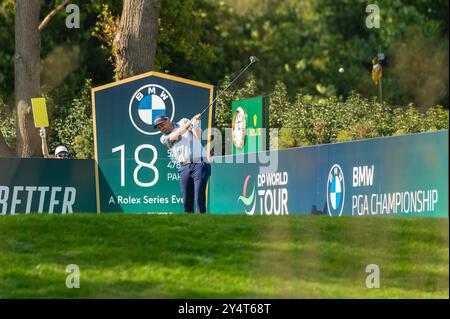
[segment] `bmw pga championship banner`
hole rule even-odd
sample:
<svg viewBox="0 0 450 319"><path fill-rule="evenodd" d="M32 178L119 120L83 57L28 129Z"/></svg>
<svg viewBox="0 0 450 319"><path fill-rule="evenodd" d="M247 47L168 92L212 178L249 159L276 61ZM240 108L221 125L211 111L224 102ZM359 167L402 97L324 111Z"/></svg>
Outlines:
<svg viewBox="0 0 450 319"><path fill-rule="evenodd" d="M183 212L182 199L179 183L178 166L171 160L168 148L160 143L160 131L153 128L154 120L158 115L165 114L175 123L184 118L190 119L211 103L214 97L214 86L156 72L144 74L92 89L95 146L97 191L97 210L103 212L126 212L130 213L163 212ZM213 107L201 118L201 127L208 132L207 137L211 135L208 129L212 127ZM204 145L208 147L208 138L204 138Z"/></svg>
<svg viewBox="0 0 450 319"><path fill-rule="evenodd" d="M257 153L256 160L250 161L246 158L237 158L245 155L214 157L209 188L208 213L234 213L254 215L320 214L334 216L405 216L448 217L448 130L429 133L420 133L395 137L377 138L365 140Z"/></svg>
<svg viewBox="0 0 450 319"><path fill-rule="evenodd" d="M94 169L94 161L90 159L59 159L27 158L0 158L0 215L10 215L40 213L61 214L84 213L96 213L96 208Z"/></svg>

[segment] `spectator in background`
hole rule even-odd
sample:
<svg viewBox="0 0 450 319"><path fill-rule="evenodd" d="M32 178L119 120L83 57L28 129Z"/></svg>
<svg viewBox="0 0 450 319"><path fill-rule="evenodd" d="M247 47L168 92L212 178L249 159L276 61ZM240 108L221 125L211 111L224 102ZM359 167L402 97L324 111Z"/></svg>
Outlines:
<svg viewBox="0 0 450 319"><path fill-rule="evenodd" d="M45 128L41 128L40 131L41 142L42 146L42 150L44 158L50 158L49 151L48 153L48 148L46 138L46 133ZM55 150L55 158L62 159L66 159L70 156L69 155L68 149L64 146L58 146Z"/></svg>
<svg viewBox="0 0 450 319"><path fill-rule="evenodd" d="M56 158L65 159L69 158L69 154L67 148L64 146L58 146L55 150L55 156Z"/></svg>

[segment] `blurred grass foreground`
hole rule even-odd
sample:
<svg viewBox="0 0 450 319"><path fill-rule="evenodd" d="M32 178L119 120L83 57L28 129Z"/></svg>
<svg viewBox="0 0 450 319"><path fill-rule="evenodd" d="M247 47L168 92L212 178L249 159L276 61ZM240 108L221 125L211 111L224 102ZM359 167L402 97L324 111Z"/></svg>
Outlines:
<svg viewBox="0 0 450 319"><path fill-rule="evenodd" d="M126 215L122 214L88 215L74 215L8 216L0 218L0 298L449 298L449 236L448 219L434 218L398 218L394 217L332 218L325 216L287 216L282 218L266 216L240 216ZM80 268L80 288L66 288L66 266L74 263ZM366 266L375 263L380 269L380 288L366 288Z"/></svg>

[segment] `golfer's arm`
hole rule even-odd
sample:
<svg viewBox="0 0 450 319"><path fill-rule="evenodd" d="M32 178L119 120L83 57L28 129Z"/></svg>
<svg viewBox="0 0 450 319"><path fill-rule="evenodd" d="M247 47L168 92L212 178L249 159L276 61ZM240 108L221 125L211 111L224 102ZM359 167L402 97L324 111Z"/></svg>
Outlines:
<svg viewBox="0 0 450 319"><path fill-rule="evenodd" d="M178 139L178 137L185 133L188 129L191 124L191 120L189 120L175 132L170 134L169 137L169 141L173 143L174 142Z"/></svg>

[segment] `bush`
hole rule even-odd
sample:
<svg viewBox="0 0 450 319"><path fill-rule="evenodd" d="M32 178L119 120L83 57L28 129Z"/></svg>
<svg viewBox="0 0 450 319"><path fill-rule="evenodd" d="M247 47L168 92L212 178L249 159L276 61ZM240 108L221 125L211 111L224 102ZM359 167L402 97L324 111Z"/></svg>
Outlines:
<svg viewBox="0 0 450 319"><path fill-rule="evenodd" d="M420 112L414 105L410 104L404 108L391 106L386 103L381 104L377 102L376 98L368 99L354 93L344 101L334 96L328 97L299 94L294 102L289 101L286 86L281 82L277 82L274 89L270 95L271 99L269 121L272 128L279 128L278 138L271 136L272 141L278 140L278 149L327 143L340 142L384 136L391 136L446 129L449 127L449 112L441 106L430 107L426 112ZM58 145L64 145L68 147L71 155L77 158L93 158L94 154L91 97L92 80L87 79L77 99L65 100L59 97L46 96L52 123L48 130L49 149L53 149ZM231 101L250 98L264 94L257 91L255 77L250 76L242 88L231 88L217 101L215 115L216 127L221 130L224 137L224 129L231 127ZM0 131L11 149L15 148L16 121L15 112L11 112L0 97ZM230 83L230 79L226 77L221 87L226 87ZM62 104L57 104L55 100L63 100Z"/></svg>
<svg viewBox="0 0 450 319"><path fill-rule="evenodd" d="M278 149L284 149L292 147L299 146L298 143L295 138L293 133L293 129L287 128L282 128L279 130L278 143Z"/></svg>
<svg viewBox="0 0 450 319"><path fill-rule="evenodd" d="M375 97L371 99L364 98L355 92L344 101L334 96L326 98L302 94L298 94L295 103L289 100L286 87L282 82L277 82L275 87L271 94L270 117L271 128L279 128L278 149L301 146L347 141L377 137L399 135L437 130L448 129L449 125L449 113L441 106L430 107L426 112L421 112L412 104L402 107L393 107L386 103L379 103ZM227 98L227 102L221 100L218 119L221 127L229 127L231 122L231 101L236 99L254 97L256 90L253 81L250 86L251 90L247 88L241 89L240 94L229 92Z"/></svg>
<svg viewBox="0 0 450 319"><path fill-rule="evenodd" d="M8 107L3 101L0 96L0 131L10 149L14 150L16 145L16 122L15 109L11 112Z"/></svg>
<svg viewBox="0 0 450 319"><path fill-rule="evenodd" d="M431 107L429 108L424 116L423 127L422 129L425 131L430 131L437 130L448 129L449 125L449 115L448 111L443 108L443 107L439 105L437 106Z"/></svg>
<svg viewBox="0 0 450 319"><path fill-rule="evenodd" d="M347 130L343 130L339 131L337 136L336 138L336 142L344 142L353 140L353 136L351 131Z"/></svg>
<svg viewBox="0 0 450 319"><path fill-rule="evenodd" d="M271 128L281 128L286 120L286 116L287 116L290 105L288 98L288 94L286 86L280 81L278 81L275 86L274 90L270 96L269 115L269 123Z"/></svg>
<svg viewBox="0 0 450 319"><path fill-rule="evenodd" d="M53 149L58 145L64 145L68 147L71 154L77 158L93 158L94 154L93 135L92 112L91 93L92 83L91 79L87 79L78 99L74 99L64 112L59 113L61 116L55 119L55 123L53 131L54 135L52 141L49 143Z"/></svg>

